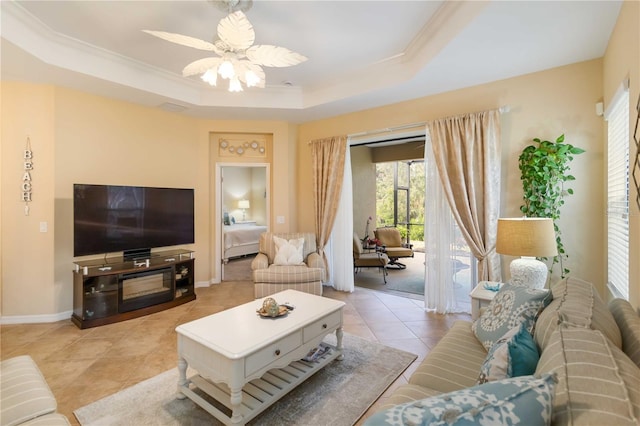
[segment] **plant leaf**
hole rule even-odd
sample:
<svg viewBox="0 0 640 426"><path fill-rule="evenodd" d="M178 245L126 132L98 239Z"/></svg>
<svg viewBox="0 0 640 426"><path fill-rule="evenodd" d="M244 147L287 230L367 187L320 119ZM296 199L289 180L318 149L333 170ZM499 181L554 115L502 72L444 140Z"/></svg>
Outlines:
<svg viewBox="0 0 640 426"><path fill-rule="evenodd" d="M580 154L585 152L585 150L577 147L573 147L573 145L570 150L571 153L574 154Z"/></svg>

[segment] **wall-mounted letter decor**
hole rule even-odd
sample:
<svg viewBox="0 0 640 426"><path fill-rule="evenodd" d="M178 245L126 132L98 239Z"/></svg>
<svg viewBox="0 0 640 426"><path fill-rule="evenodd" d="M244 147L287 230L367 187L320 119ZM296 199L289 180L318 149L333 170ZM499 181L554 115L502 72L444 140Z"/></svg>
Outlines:
<svg viewBox="0 0 640 426"><path fill-rule="evenodd" d="M27 137L25 149L23 155L23 161L24 171L22 179L22 199L25 203L25 215L29 215L29 204L32 200L32 182L31 173L33 169L33 152L31 148L31 143L29 137Z"/></svg>

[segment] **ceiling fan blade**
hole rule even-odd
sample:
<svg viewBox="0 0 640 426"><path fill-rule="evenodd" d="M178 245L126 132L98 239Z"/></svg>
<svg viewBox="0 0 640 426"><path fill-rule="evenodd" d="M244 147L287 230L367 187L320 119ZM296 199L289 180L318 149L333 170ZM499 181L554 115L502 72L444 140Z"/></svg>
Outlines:
<svg viewBox="0 0 640 426"><path fill-rule="evenodd" d="M210 69L218 67L222 61L222 58L214 57L202 58L204 59L197 60L187 65L183 70L183 76L189 76L198 74L202 74Z"/></svg>
<svg viewBox="0 0 640 426"><path fill-rule="evenodd" d="M218 37L229 46L232 50L241 51L250 47L255 42L255 32L251 24L242 11L237 11L220 20L217 29Z"/></svg>
<svg viewBox="0 0 640 426"><path fill-rule="evenodd" d="M144 32L162 39L167 41L185 46L190 47L201 50L211 51L215 51L216 47L212 43L192 37L179 34L160 31L142 30Z"/></svg>
<svg viewBox="0 0 640 426"><path fill-rule="evenodd" d="M296 65L307 60L309 58L283 47L268 45L257 45L247 49L246 54L247 58L253 62L260 65L272 67L286 67Z"/></svg>

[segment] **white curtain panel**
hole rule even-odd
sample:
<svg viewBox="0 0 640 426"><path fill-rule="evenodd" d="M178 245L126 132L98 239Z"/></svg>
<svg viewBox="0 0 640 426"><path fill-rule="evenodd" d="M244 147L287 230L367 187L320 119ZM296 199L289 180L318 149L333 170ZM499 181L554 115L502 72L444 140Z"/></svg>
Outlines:
<svg viewBox="0 0 640 426"><path fill-rule="evenodd" d="M424 156L426 177L425 200L425 222L424 226L425 250L425 291L424 295L425 309L439 313L463 312L457 306L454 287L452 258L453 254L451 250L454 241L454 219L440 180L432 148L429 130L427 127L426 131Z"/></svg>
<svg viewBox="0 0 640 426"><path fill-rule="evenodd" d="M353 245L352 237L353 233L353 211L352 188L352 178L350 152L350 147L347 142L344 169L344 180L340 197L340 200L333 228L327 245L325 248L328 261L330 274L329 280L326 284L331 286L340 291L354 292Z"/></svg>

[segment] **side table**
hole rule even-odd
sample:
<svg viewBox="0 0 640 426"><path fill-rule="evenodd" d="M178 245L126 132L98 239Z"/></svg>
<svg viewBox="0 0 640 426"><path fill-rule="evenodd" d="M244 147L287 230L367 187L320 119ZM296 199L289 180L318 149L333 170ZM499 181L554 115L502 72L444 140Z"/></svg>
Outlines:
<svg viewBox="0 0 640 426"><path fill-rule="evenodd" d="M499 282L485 281L480 281L476 286L470 293L471 300L472 314L472 320L476 320L480 315L480 311L481 307L488 305L491 300L495 297L497 291L489 290L485 288L485 284L494 285L498 285L499 288L503 284Z"/></svg>

